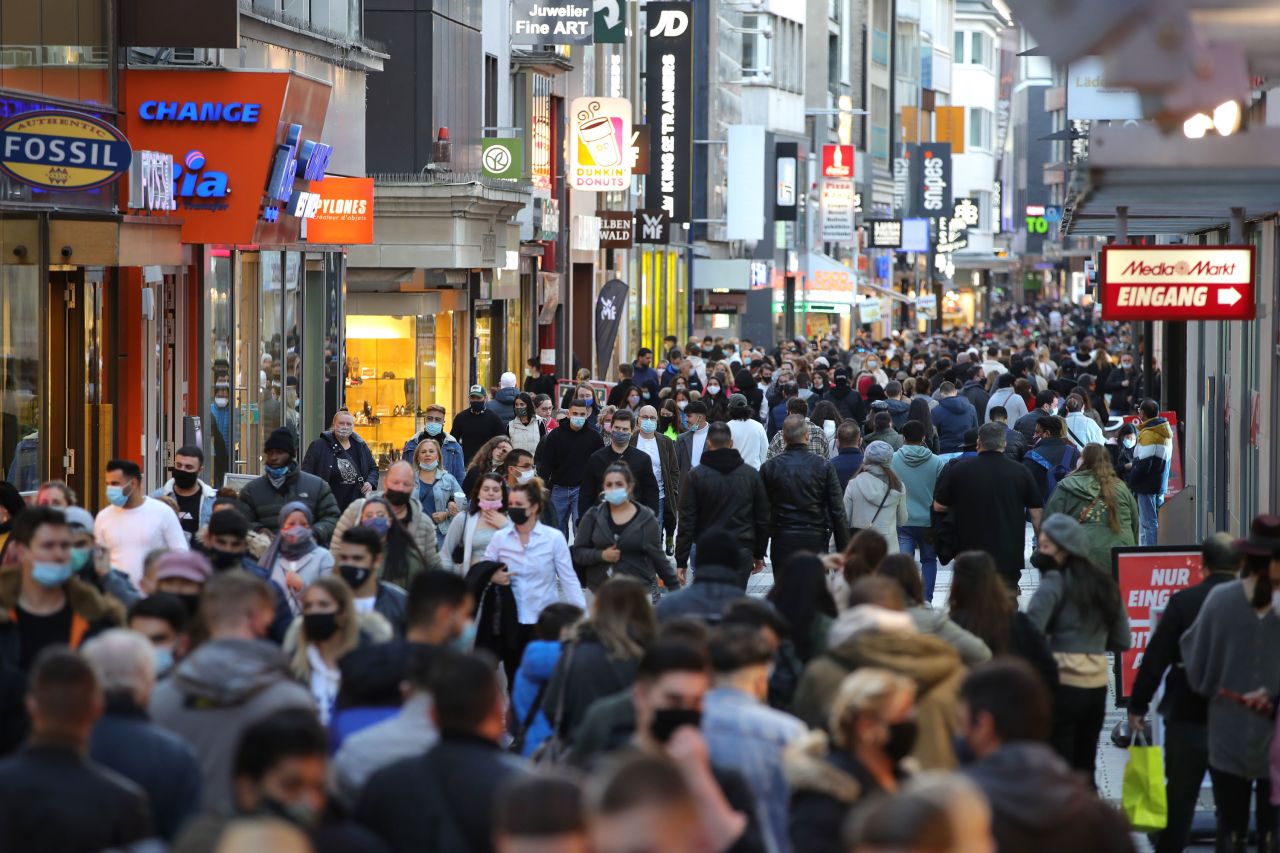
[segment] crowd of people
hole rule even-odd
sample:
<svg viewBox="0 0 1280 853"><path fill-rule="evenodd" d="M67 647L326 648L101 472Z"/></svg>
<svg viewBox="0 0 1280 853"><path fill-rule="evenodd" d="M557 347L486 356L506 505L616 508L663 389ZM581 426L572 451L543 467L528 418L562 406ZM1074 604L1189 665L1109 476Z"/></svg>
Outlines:
<svg viewBox="0 0 1280 853"><path fill-rule="evenodd" d="M784 851L1133 851L1125 816L1096 794L1096 757L1106 709L1110 657L1131 647L1127 610L1109 570L1112 547L1155 543L1172 458L1171 435L1124 330L1102 326L1083 308L998 310L989 326L932 335L760 342L670 339L619 366L617 383L561 383L534 359L522 388L505 373L495 394L475 384L464 412L433 403L399 459L380 471L346 410L301 453L292 428L282 425L264 443L262 474L237 492L206 483L201 448L179 448L167 483L149 496L135 462L106 463L107 505L94 517L63 482L44 483L31 501L0 487L0 850L121 850L148 840L173 850L502 851L506 853ZM1220 851L1275 850L1280 761L1275 714L1280 682L1280 517L1260 516L1245 539L1216 535L1204 543L1204 581L1175 595L1150 641L1129 706L1130 729L1142 729L1162 681L1168 764L1168 827L1155 839L1160 852L1185 849L1203 775L1212 776ZM768 561L773 585L747 591Z"/></svg>

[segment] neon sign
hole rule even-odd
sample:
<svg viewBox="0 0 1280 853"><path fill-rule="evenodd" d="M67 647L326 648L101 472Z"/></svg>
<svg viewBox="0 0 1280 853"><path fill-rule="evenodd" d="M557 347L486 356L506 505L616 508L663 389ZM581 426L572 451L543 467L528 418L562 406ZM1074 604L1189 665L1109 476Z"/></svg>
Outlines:
<svg viewBox="0 0 1280 853"><path fill-rule="evenodd" d="M148 100L139 105L138 116L145 121L161 121L211 123L220 122L254 124L258 122L261 105L257 103L223 102L168 101Z"/></svg>

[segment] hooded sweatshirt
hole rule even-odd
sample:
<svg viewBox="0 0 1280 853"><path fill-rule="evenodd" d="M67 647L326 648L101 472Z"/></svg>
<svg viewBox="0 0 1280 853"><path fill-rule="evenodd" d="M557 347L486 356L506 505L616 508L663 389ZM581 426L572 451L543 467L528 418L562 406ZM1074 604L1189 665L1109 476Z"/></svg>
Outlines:
<svg viewBox="0 0 1280 853"><path fill-rule="evenodd" d="M157 683L150 702L149 712L154 722L182 737L194 750L201 765L203 780L202 804L205 810L227 813L230 809L232 765L239 740L248 727L277 712L289 709L315 710L309 690L294 681L284 654L273 644L260 640L216 639L204 643L180 663L172 676Z"/></svg>
<svg viewBox="0 0 1280 853"><path fill-rule="evenodd" d="M1133 467L1129 476L1129 486L1135 494L1163 496L1167 491L1170 461L1172 454L1172 432L1168 421L1162 417L1157 417L1140 424L1138 442L1133 455Z"/></svg>
<svg viewBox="0 0 1280 853"><path fill-rule="evenodd" d="M942 399L932 413L932 418L939 437L939 449L941 453L955 452L961 450L965 430L977 429L979 425L977 413L972 404L966 399L957 395Z"/></svg>
<svg viewBox="0 0 1280 853"><path fill-rule="evenodd" d="M892 425L895 430L900 431L910 417L908 417L909 407L909 401L901 399L889 398L885 400L886 408L892 419Z"/></svg>
<svg viewBox="0 0 1280 853"><path fill-rule="evenodd" d="M923 445L905 445L895 452L891 465L892 469L904 483L907 491L907 520L905 526L922 527L931 527L931 511L936 480L945 462Z"/></svg>
<svg viewBox="0 0 1280 853"><path fill-rule="evenodd" d="M843 496L844 511L851 529L873 529L884 537L890 554L898 553L897 527L906 523L908 515L906 503L908 498L901 489L895 489L878 473L882 470L879 465L871 466L864 462L865 470L849 481Z"/></svg>

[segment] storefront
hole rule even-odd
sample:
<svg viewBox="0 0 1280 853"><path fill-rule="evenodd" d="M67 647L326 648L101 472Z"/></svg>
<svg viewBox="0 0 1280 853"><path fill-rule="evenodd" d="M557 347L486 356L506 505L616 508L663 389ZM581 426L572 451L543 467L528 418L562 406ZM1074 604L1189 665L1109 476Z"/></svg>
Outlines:
<svg viewBox="0 0 1280 853"><path fill-rule="evenodd" d="M680 341L684 341L689 334L688 287L688 265L680 248L638 243L630 254L630 290L629 337L631 354L642 347L650 348L656 353L660 352L663 338L672 334Z"/></svg>

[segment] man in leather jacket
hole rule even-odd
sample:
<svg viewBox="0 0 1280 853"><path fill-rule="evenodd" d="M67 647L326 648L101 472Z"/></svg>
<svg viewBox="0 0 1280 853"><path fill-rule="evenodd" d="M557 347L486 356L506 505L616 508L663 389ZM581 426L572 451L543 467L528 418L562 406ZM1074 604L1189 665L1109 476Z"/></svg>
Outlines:
<svg viewBox="0 0 1280 853"><path fill-rule="evenodd" d="M784 453L766 462L760 472L771 503L770 536L773 543L771 557L775 572L783 571L791 555L801 550L823 555L828 552L828 544L834 535L836 550L843 550L850 539L842 507L842 498L836 471L829 461L809 451L809 433L807 421L802 415L789 415L783 423L783 432L787 447Z"/></svg>

